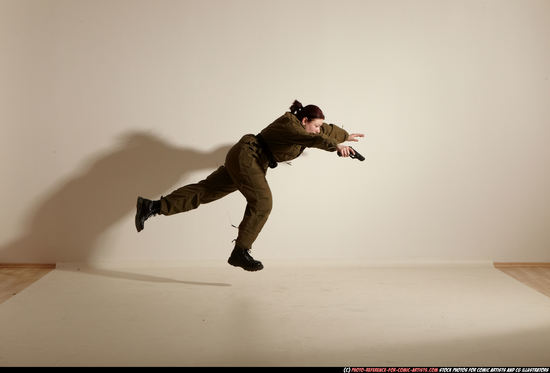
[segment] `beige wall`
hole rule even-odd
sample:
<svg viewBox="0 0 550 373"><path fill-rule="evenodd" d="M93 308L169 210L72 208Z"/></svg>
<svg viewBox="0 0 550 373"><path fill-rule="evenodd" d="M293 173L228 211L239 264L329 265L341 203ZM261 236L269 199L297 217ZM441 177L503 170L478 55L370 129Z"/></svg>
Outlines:
<svg viewBox="0 0 550 373"><path fill-rule="evenodd" d="M239 193L186 214L149 220L144 231L137 235L133 222L136 195L157 198L181 185L199 180L224 161L225 150L245 133L256 133L287 110L294 98L321 106L329 122L368 136L356 146L368 159L362 163L312 148L292 163L267 172L274 197L274 210L254 249L261 260L314 258L383 261L440 260L550 261L550 2L546 0L300 1L221 0L217 1L105 1L0 0L0 118L2 129L0 140L1 201L0 262L142 261L175 263L203 259L225 261L245 206L245 200Z"/></svg>

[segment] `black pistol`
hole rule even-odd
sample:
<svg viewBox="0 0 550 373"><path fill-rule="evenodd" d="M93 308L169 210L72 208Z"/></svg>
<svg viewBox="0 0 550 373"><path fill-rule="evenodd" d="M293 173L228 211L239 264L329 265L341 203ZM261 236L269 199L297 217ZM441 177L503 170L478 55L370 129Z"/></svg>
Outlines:
<svg viewBox="0 0 550 373"><path fill-rule="evenodd" d="M360 161L364 161L366 159L358 152L354 148L350 147L355 153L354 155L351 151L350 154L350 158L357 159ZM341 156L341 154L339 150L337 153L340 158Z"/></svg>

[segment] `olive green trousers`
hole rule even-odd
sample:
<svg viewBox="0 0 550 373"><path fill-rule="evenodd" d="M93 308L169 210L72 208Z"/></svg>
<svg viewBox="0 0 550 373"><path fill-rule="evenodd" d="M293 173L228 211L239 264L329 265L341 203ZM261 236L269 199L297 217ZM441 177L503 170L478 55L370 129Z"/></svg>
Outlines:
<svg viewBox="0 0 550 373"><path fill-rule="evenodd" d="M257 141L253 135L244 135L241 140L230 149L226 157L225 164L217 169L205 179L197 183L184 186L161 198L161 207L160 214L165 215L171 215L195 209L199 206L219 199L237 190L241 192L246 199L247 203L243 218L239 226L239 231L236 243L242 248L251 249L253 244L267 220L272 208L272 195L265 176L267 169L268 161Z"/></svg>

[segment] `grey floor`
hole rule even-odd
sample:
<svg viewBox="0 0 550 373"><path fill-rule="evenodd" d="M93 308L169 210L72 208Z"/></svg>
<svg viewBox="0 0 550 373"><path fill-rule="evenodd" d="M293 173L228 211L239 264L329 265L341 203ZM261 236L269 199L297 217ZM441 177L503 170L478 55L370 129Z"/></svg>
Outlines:
<svg viewBox="0 0 550 373"><path fill-rule="evenodd" d="M251 273L225 265L170 268L67 268L54 270L29 287L0 305L0 366L382 366L550 366L550 298L522 284L489 265L436 265L395 267L267 265L263 271Z"/></svg>

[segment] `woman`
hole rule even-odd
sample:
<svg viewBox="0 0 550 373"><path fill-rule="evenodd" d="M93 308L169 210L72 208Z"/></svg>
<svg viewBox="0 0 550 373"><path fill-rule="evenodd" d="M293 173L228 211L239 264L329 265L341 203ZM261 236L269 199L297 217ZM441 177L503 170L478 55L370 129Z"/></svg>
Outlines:
<svg viewBox="0 0 550 373"><path fill-rule="evenodd" d="M357 141L364 134L350 134L336 125L322 122L325 118L320 108L314 105L304 106L295 99L289 110L263 130L258 135L246 134L229 151L226 157L225 165L220 167L205 179L196 184L186 185L155 201L138 197L135 224L139 233L144 227L144 222L150 217L158 214L171 215L197 208L201 204L212 202L238 190L246 197L247 204L243 219L239 226L239 231L234 248L228 260L229 264L251 271L261 270L263 266L261 262L253 259L250 253L252 245L268 218L272 207L272 198L270 189L265 177L268 167L275 168L278 162L288 161L296 158L309 146L332 152L338 151L341 156L347 157L354 152L352 148L339 144L345 141Z"/></svg>

